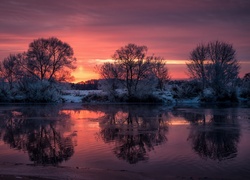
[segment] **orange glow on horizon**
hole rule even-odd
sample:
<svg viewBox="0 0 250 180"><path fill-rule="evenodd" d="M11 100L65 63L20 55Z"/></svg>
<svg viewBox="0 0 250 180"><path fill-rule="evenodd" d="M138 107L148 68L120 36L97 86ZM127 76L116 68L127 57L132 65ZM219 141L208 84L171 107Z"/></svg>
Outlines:
<svg viewBox="0 0 250 180"><path fill-rule="evenodd" d="M54 34L57 34L57 38L69 44L74 50L74 55L77 59L76 66L77 66L76 70L72 72L72 76L74 76L74 80L72 82L76 83L93 79L100 79L99 74L95 70L95 66L103 64L105 62L112 62L111 56L117 48L124 46L127 42L122 41L116 42L109 42L108 40L109 36L104 38L101 34L97 34L92 31L87 31L85 32L80 29L76 29L75 32L76 35L72 36L72 32L66 29L64 32L52 31L48 33L44 33L42 34L29 36L25 38L18 36L14 36L12 37L6 34L1 36L10 37L11 41L15 41L13 44L3 43L0 46L2 49L1 59L5 58L11 53L17 53L27 51L29 43L36 39L40 37L48 38L49 37L53 37ZM187 79L188 77L186 65L187 60L177 59L173 56L169 56L165 61L168 68L171 79ZM246 61L240 61L241 66L240 77L242 77L249 72L249 61L245 60ZM155 47L152 51L161 56L165 52ZM139 44L146 44L148 43L136 42L134 43ZM16 42L15 39L20 39ZM167 57L167 55L164 56Z"/></svg>
<svg viewBox="0 0 250 180"><path fill-rule="evenodd" d="M100 77L98 73L96 72L95 71L95 66L100 65L106 62L113 62L113 60L111 59L97 59L95 60L91 60L91 65L80 63L83 61L78 62L77 68L72 74L75 78L73 82L76 83L93 79L99 79ZM165 60L169 71L169 73L172 79L185 79L187 78L186 65L187 60Z"/></svg>

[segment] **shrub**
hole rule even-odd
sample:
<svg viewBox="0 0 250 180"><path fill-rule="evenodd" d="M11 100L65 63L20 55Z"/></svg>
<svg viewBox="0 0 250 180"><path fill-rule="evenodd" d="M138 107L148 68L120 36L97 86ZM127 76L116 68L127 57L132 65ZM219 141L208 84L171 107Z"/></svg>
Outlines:
<svg viewBox="0 0 250 180"><path fill-rule="evenodd" d="M249 76L250 78L250 72L247 77L246 75L243 79L242 85L241 88L240 97L245 98L249 100L250 100L250 81Z"/></svg>
<svg viewBox="0 0 250 180"><path fill-rule="evenodd" d="M214 102L215 100L215 93L214 92L211 88L207 88L203 90L203 93L201 97L200 98L201 101L204 102Z"/></svg>
<svg viewBox="0 0 250 180"><path fill-rule="evenodd" d="M197 81L184 81L180 83L179 82L172 85L171 92L172 93L174 98L179 99L192 98L196 97L200 95L202 91L201 85L202 84Z"/></svg>
<svg viewBox="0 0 250 180"><path fill-rule="evenodd" d="M216 101L219 102L238 102L238 100L237 95L235 90L230 90L232 91L225 91L218 95L217 94Z"/></svg>
<svg viewBox="0 0 250 180"><path fill-rule="evenodd" d="M203 91L203 94L200 99L203 102L238 102L237 94L235 89L221 91L221 93L216 95L216 94L213 89L209 88L208 88Z"/></svg>
<svg viewBox="0 0 250 180"><path fill-rule="evenodd" d="M31 79L25 79L19 83L19 85L18 89L22 98L23 99L19 99L19 101L32 102L39 102L43 103L50 102L56 102L60 100L60 95L59 90L56 86L56 84L50 83L50 82L46 80L40 81L34 81Z"/></svg>
<svg viewBox="0 0 250 180"><path fill-rule="evenodd" d="M159 97L152 94L146 94L143 96L132 96L129 98L128 98L126 102L142 103L164 103L164 101Z"/></svg>
<svg viewBox="0 0 250 180"><path fill-rule="evenodd" d="M91 93L87 95L82 98L82 102L108 102L109 98L107 94L101 94Z"/></svg>
<svg viewBox="0 0 250 180"><path fill-rule="evenodd" d="M3 87L1 87L0 90L0 102L9 102L11 100L10 91L7 89Z"/></svg>

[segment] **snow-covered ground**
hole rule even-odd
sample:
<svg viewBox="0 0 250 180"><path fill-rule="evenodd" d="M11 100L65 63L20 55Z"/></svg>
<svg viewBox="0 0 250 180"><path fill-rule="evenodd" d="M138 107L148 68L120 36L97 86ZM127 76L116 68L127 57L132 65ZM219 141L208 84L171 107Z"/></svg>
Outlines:
<svg viewBox="0 0 250 180"><path fill-rule="evenodd" d="M103 93L102 90L64 90L63 93L62 97L64 102L77 103L82 102L82 98L88 95L93 94L101 94Z"/></svg>
<svg viewBox="0 0 250 180"><path fill-rule="evenodd" d="M103 96L107 95L106 93L101 90L64 90L62 96L63 102L72 103L81 103L83 98L89 95L94 95ZM159 99L162 99L165 104L186 103L185 104L197 103L199 102L199 98L198 97L190 99L186 99L178 100L174 99L170 91L166 90L168 91L157 91L152 94ZM118 92L120 95L124 92Z"/></svg>

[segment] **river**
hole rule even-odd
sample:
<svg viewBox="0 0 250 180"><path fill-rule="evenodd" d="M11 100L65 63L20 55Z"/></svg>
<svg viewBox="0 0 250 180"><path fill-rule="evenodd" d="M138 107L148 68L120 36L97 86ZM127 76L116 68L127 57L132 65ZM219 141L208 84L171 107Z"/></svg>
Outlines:
<svg viewBox="0 0 250 180"><path fill-rule="evenodd" d="M128 171L147 174L161 180L167 176L181 177L250 179L250 107L206 106L181 106L171 107L156 105L113 105L58 104L54 105L0 105L0 163L18 163L41 166L59 166L95 168Z"/></svg>

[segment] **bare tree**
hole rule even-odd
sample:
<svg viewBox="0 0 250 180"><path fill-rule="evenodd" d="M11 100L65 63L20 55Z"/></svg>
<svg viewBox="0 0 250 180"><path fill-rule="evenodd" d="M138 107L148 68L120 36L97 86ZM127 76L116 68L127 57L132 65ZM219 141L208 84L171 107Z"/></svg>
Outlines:
<svg viewBox="0 0 250 180"><path fill-rule="evenodd" d="M168 73L168 69L165 62L164 63L164 59L162 57L150 56L152 57L148 57L148 61L150 62L151 66L152 73L156 78L158 82L157 87L158 88L161 90L164 90L164 86L166 82L170 80L170 77Z"/></svg>
<svg viewBox="0 0 250 180"><path fill-rule="evenodd" d="M104 64L100 66L102 67L96 67L98 68L97 70L99 73L101 77L101 78L106 79L117 79L119 75L118 69L119 69L118 65L113 63L104 63Z"/></svg>
<svg viewBox="0 0 250 180"><path fill-rule="evenodd" d="M236 52L231 44L229 44L222 42L217 41L213 42L209 42L207 47L208 51L208 56L210 60L208 67L208 71L207 75L210 86L214 89L215 93L218 94L225 90L227 85L231 84L234 86L235 82L238 77L239 71L239 65L236 58Z"/></svg>
<svg viewBox="0 0 250 180"><path fill-rule="evenodd" d="M130 97L136 93L137 92L137 88L140 80L142 80L146 78L149 67L149 63L146 59L146 55L148 48L145 46L140 46L133 44L129 44L124 47L122 47L116 51L112 57L117 63L122 76L118 77L125 82L125 86L128 92L128 96Z"/></svg>
<svg viewBox="0 0 250 180"><path fill-rule="evenodd" d="M207 87L211 87L216 95L222 94L229 91L233 86L234 88L236 80L238 77L240 67L236 58L236 52L231 44L226 44L228 43L217 41L207 43L206 45L201 44L197 46L190 54L190 62L186 64L191 77L199 80L202 82L203 90Z"/></svg>
<svg viewBox="0 0 250 180"><path fill-rule="evenodd" d="M135 44L129 44L115 51L114 55L112 57L115 61L112 63L105 63L97 70L101 77L101 78L105 79L105 86L107 85L112 88L113 91L119 87L124 88L127 92L128 98L135 97L141 97L146 94L150 94L158 85L158 88L162 89L165 82L169 79L168 72L167 68L162 57L151 56L147 56L147 52L148 48L145 46L139 46Z"/></svg>
<svg viewBox="0 0 250 180"><path fill-rule="evenodd" d="M27 54L27 71L29 72L40 80L47 79L50 81L54 79L57 80L63 80L67 77L68 71L69 71L76 68L73 64L76 60L73 55L74 55L73 49L66 43L54 37L53 37L46 39L42 38L35 40L31 43L30 42L29 48Z"/></svg>
<svg viewBox="0 0 250 180"><path fill-rule="evenodd" d="M188 71L191 77L196 79L200 79L202 83L202 87L203 89L205 88L206 78L205 66L205 62L207 58L207 49L204 44L199 44L195 49L191 51L190 56L190 62L188 63L187 64Z"/></svg>
<svg viewBox="0 0 250 180"><path fill-rule="evenodd" d="M250 82L250 73L246 73L243 78L243 81L248 82Z"/></svg>
<svg viewBox="0 0 250 180"><path fill-rule="evenodd" d="M114 96L116 95L115 89L116 90L118 87L120 79L119 81L120 74L119 67L117 64L113 63L105 63L99 67L96 67L97 72L99 73L102 80L100 80L98 84L99 84L99 88L105 91L107 91Z"/></svg>
<svg viewBox="0 0 250 180"><path fill-rule="evenodd" d="M9 83L9 88L12 89L13 87L13 82L17 81L21 76L22 76L23 72L20 65L20 61L21 61L24 55L24 53L21 53L17 54L11 54L3 60L2 64L1 75L2 78Z"/></svg>

